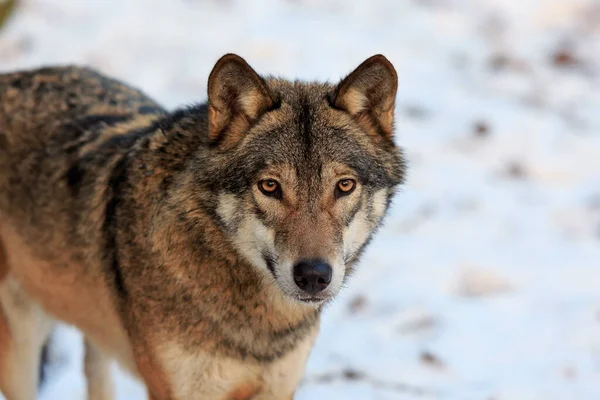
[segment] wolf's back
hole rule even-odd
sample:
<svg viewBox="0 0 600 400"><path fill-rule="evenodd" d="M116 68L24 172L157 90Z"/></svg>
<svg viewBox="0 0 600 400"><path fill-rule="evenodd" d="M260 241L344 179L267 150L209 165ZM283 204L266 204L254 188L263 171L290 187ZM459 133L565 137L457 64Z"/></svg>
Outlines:
<svg viewBox="0 0 600 400"><path fill-rule="evenodd" d="M0 75L0 213L13 216L22 221L39 222L71 218L66 214L72 214L88 204L91 191L101 192L102 188L80 190L86 185L97 185L96 177L103 174L114 158L127 151L126 144L115 139L150 125L165 113L162 107L141 92L113 79L108 78L88 68L73 66L43 68ZM114 140L118 145L106 146Z"/></svg>

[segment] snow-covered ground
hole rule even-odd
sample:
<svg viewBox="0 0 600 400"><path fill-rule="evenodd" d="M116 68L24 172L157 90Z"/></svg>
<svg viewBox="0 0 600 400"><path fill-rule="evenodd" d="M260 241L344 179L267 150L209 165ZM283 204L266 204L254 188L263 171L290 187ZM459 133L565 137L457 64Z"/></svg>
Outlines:
<svg viewBox="0 0 600 400"><path fill-rule="evenodd" d="M370 55L380 52L391 58L400 76L397 113L398 140L406 149L410 164L409 180L395 204L388 222L366 254L362 267L348 289L324 315L323 328L296 399L320 399L587 400L600 399L600 2L592 0L249 0L145 0L24 0L16 16L0 33L0 71L56 63L85 63L132 83L169 106L205 99L207 75L216 59L225 52L239 52L260 72L300 78L336 80ZM55 347L56 366L43 393L44 400L77 400L85 398L77 333L66 328ZM143 399L143 388L119 372L119 400Z"/></svg>

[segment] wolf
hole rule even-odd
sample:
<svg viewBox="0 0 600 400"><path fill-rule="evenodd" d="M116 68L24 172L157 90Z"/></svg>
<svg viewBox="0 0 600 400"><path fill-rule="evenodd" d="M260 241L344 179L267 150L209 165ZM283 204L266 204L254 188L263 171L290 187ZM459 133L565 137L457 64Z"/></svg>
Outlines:
<svg viewBox="0 0 600 400"><path fill-rule="evenodd" d="M169 111L140 91L86 67L72 66L47 67L0 75L0 389L8 400L33 400L36 395L42 349L57 320L72 325L84 334L88 398L92 400L114 399L109 365L114 359L146 385L150 400L291 400L294 396L319 329L320 315L325 305L339 293L380 224L405 176L405 161L394 139L394 111L398 80L394 66L381 54L367 59L337 84L287 80L259 74L240 56L228 53L217 61L208 78L207 102Z"/></svg>

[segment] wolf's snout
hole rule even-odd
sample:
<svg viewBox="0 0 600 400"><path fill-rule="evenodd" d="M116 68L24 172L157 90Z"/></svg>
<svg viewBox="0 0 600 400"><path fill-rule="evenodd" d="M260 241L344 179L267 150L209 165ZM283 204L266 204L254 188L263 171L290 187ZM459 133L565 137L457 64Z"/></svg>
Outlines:
<svg viewBox="0 0 600 400"><path fill-rule="evenodd" d="M294 279L297 286L304 291L311 294L316 294L327 288L332 278L332 269L330 265L325 262L317 260L311 260L309 261L302 261L295 265L294 270Z"/></svg>

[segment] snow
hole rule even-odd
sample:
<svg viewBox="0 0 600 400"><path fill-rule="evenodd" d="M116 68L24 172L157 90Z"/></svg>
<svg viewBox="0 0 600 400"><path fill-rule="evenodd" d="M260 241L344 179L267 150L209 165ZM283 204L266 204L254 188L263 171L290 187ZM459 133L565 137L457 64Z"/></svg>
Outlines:
<svg viewBox="0 0 600 400"><path fill-rule="evenodd" d="M322 330L296 399L588 400L600 399L600 2L592 0L297 0L211 1L207 0L131 1L24 0L17 14L0 34L0 71L48 64L85 63L134 84L170 107L205 99L207 75L219 55L236 51L261 72L293 78L337 80L370 55L381 52L393 62L401 79L397 103L397 141L405 147L410 165L409 178L377 239L373 242L351 284L323 317ZM72 328L63 328L53 350L54 368L41 396L45 400L78 400L84 398L80 338ZM144 398L144 388L115 368L119 400Z"/></svg>

